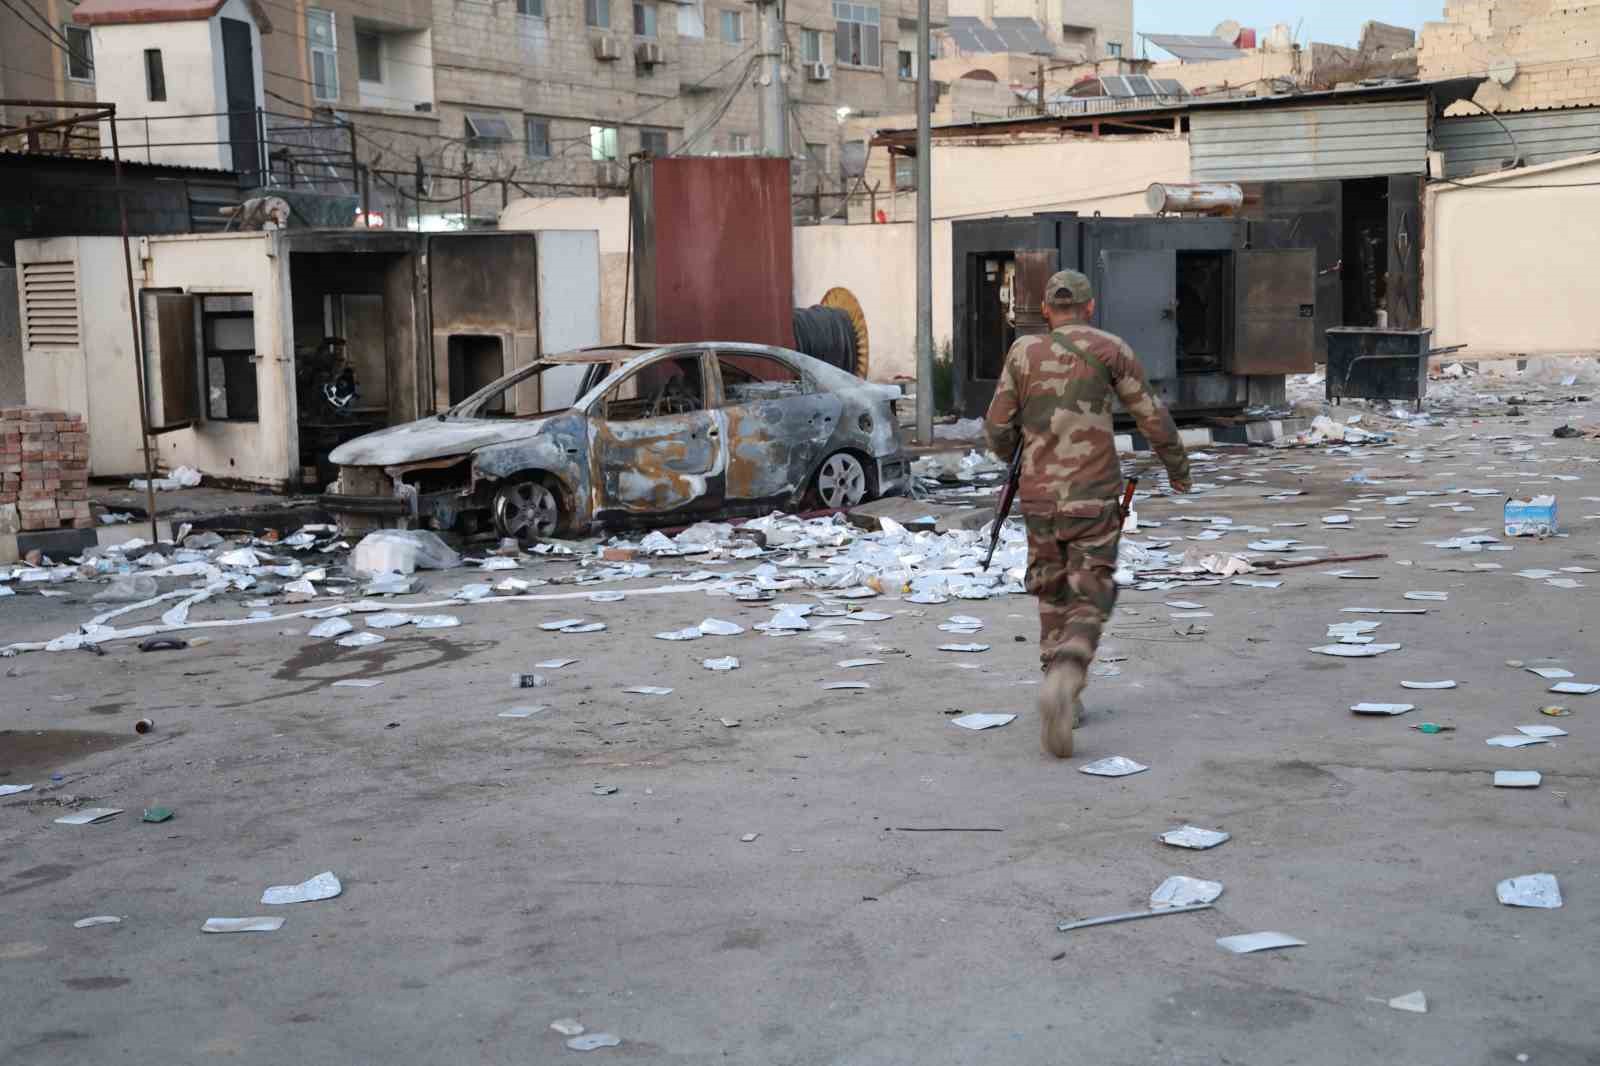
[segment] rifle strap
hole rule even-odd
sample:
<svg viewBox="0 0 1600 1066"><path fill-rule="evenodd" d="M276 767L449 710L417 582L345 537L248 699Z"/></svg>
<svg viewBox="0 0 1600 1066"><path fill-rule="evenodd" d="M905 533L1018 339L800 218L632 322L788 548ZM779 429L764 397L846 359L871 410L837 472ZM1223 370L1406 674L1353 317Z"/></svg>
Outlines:
<svg viewBox="0 0 1600 1066"><path fill-rule="evenodd" d="M1115 393L1114 380L1110 371L1100 359L1064 335L1061 330L1052 330L1052 336L1066 348L1092 366L1104 376L1108 389Z"/></svg>

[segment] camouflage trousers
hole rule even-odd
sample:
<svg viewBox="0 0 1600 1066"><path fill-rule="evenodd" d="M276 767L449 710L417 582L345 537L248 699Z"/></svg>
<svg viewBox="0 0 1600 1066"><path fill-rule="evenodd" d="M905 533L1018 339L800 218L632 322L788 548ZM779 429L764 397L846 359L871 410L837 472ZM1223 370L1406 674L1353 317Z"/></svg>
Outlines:
<svg viewBox="0 0 1600 1066"><path fill-rule="evenodd" d="M1046 671L1058 660L1072 659L1087 667L1093 660L1103 628L1114 610L1118 589L1113 579L1122 524L1118 509L1113 502L1098 517L1028 516L1029 563L1026 575L1026 591L1037 597L1040 620L1040 654L1042 666Z"/></svg>

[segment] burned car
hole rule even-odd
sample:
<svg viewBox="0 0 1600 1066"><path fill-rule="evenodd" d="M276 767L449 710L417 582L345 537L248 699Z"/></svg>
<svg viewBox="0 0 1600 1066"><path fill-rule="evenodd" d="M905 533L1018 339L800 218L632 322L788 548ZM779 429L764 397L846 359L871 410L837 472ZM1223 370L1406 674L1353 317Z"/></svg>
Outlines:
<svg viewBox="0 0 1600 1066"><path fill-rule="evenodd" d="M362 436L338 447L329 456L341 473L323 501L349 533L384 526L479 532L487 527L526 543L540 538L584 535L592 530L692 522L710 515L755 514L809 503L838 508L906 491L910 476L893 404L898 388L869 383L794 350L748 344L720 343L592 348L543 357L492 382L436 416Z"/></svg>

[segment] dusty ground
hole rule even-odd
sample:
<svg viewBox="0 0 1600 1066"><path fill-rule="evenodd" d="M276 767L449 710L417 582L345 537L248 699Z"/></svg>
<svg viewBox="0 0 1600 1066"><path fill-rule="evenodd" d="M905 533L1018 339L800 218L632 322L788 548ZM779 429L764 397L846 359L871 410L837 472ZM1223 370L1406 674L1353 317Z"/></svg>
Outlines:
<svg viewBox="0 0 1600 1066"><path fill-rule="evenodd" d="M27 654L1 664L0 781L37 783L37 791L0 801L0 1061L20 1063L539 1063L574 1057L548 1023L569 1016L625 1041L592 1056L632 1062L821 1064L1488 1063L1578 1064L1600 1062L1593 925L1600 906L1595 790L1600 696L1571 696L1570 738L1516 751L1486 747L1484 738L1541 719L1546 682L1503 661L1551 656L1595 682L1598 574L1567 590L1514 575L1524 567L1596 566L1600 481L1600 443L1549 440L1559 420L1595 421L1595 406L1425 430L1362 460L1308 451L1213 454L1267 463L1202 473L1218 494L1142 508L1169 536L1198 532L1173 514L1224 514L1239 523L1310 522L1280 533L1343 551L1388 551L1365 583L1295 569L1278 590L1230 587L1127 593L1103 652L1128 658L1092 686L1078 757L1062 764L1038 753L1034 696L1036 625L1023 597L922 608L876 600L895 620L850 630L851 644L747 634L674 644L649 637L714 615L750 625L770 612L687 592L610 602L462 606L460 629L400 632L364 651L282 634L305 621L229 630L191 651ZM1421 543L1498 522L1498 498L1426 497L1403 509L1350 500L1355 493L1472 485L1506 490L1550 474L1570 537L1467 556ZM1400 606L1412 588L1450 593L1424 617L1387 616L1380 635L1404 649L1369 661L1309 655L1346 605ZM1065 933L1056 921L1138 909L1162 878L1179 872L1226 883L1214 911ZM0 642L54 636L94 612L85 602L0 600ZM1560 876L1563 910L1512 909L1495 902L1497 880L1536 871ZM340 899L281 908L259 905L261 890L330 869L345 882ZM1207 853L1164 848L1155 834L1186 822L1230 830L1233 840ZM1215 938L1264 929L1298 935L1307 947L1234 957ZM1324 534L1318 519L1340 504L1422 519L1412 531L1367 521ZM129 812L96 827L53 825L63 793ZM1177 638L1163 600L1200 600L1214 615L1203 638ZM203 936L207 916L284 915L277 933ZM539 692L513 692L508 674L567 654L580 659ZM1149 772L1116 781L1076 773L1078 764L1114 753L1147 762ZM974 734L950 725L951 710L1017 711L1011 726ZM1361 700L1417 702L1421 709L1398 719L1356 718L1345 708ZM537 623L579 615L611 624L602 635L549 635ZM1308 495L1280 504L1229 478L1252 472ZM1541 789L1492 789L1495 768L1544 770ZM957 612L986 619L983 636L950 638L935 626ZM1381 1001L1421 988L1431 1012L1400 1014ZM888 665L845 671L833 665L875 646ZM1397 478L1375 491L1341 483L1356 469ZM1400 680L1457 679L1451 692L1403 692ZM986 655L939 653L947 639L989 641ZM699 660L731 653L744 661L738 673L710 673ZM1434 572L1427 565L1500 562L1497 572ZM519 721L495 713L531 701L552 709ZM137 820L152 803L178 811L165 825ZM370 690L328 687L341 676L383 679ZM119 914L121 925L74 929L76 918ZM632 683L674 687L670 696L622 695ZM1003 832L899 832L906 827L997 827ZM1430 737L1408 727L1427 719L1458 730ZM871 682L863 693L822 690L844 679ZM435 591L469 580L459 572L429 577ZM158 720L155 734L133 736L140 715ZM1242 551L1246 535L1208 545Z"/></svg>

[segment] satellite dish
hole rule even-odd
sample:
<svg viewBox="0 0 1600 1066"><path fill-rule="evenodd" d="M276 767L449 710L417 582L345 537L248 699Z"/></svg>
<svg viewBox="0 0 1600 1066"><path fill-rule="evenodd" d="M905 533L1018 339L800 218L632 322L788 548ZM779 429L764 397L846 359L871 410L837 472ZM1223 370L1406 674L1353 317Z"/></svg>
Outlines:
<svg viewBox="0 0 1600 1066"><path fill-rule="evenodd" d="M1490 78L1503 87L1509 85L1516 77L1519 71L1517 63L1509 59L1504 59L1490 66L1488 72Z"/></svg>
<svg viewBox="0 0 1600 1066"><path fill-rule="evenodd" d="M1241 31L1241 24L1235 20L1227 19L1218 24L1214 30L1212 35L1231 44L1237 40Z"/></svg>

